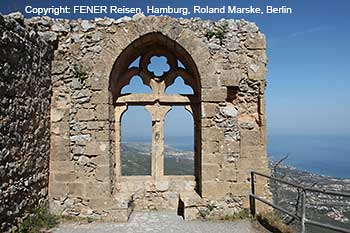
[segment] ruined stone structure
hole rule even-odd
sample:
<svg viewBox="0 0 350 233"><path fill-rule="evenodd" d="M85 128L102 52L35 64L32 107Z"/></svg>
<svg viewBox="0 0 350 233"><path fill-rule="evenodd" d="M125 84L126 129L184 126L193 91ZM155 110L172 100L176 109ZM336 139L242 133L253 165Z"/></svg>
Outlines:
<svg viewBox="0 0 350 233"><path fill-rule="evenodd" d="M248 206L249 182L249 170L255 170L268 173L266 150L265 87L265 69L267 61L265 50L265 36L261 34L255 24L242 20L221 20L217 22L205 20L136 15L119 19L72 20L52 19L44 17L25 20L26 24L35 30L50 45L55 45L51 74L52 95L51 102L49 205L52 213L80 216L87 216L122 221L126 221L132 209L175 209L187 219L232 214ZM152 176L122 176L120 160L120 119L130 106L144 106L152 117ZM164 135L163 130L164 116L173 106L184 106L193 115L195 137L195 174L191 176L166 176L163 171L163 159ZM134 75L140 75L144 84L151 87L152 94L121 94L121 90ZM151 56L166 56L170 69L159 77L147 69ZM192 87L194 95L165 94L165 89L172 85L176 76L181 76L187 85ZM269 195L267 182L258 182L256 191L263 195ZM129 68L130 64L139 57L141 62L138 67Z"/></svg>

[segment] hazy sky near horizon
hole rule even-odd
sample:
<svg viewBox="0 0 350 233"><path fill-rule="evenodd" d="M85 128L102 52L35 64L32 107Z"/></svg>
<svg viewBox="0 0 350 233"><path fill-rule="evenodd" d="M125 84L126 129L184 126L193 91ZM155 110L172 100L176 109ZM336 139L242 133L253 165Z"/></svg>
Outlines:
<svg viewBox="0 0 350 233"><path fill-rule="evenodd" d="M293 8L293 13L289 15L252 15L206 14L196 15L192 14L184 17L194 17L199 16L204 19L241 18L255 22L267 37L267 54L269 59L267 77L268 84L266 92L267 104L268 134L350 134L350 48L349 44L350 38L350 1L346 0L321 1L315 0L271 0L211 1L198 1L188 0L166 1L162 0L144 1L127 1L123 0L117 1L45 1L34 0L30 1L0 0L0 12L5 14L14 10L24 11L24 5L40 6L77 5L81 4L88 5L113 5L145 8L146 5L181 7L187 7L192 8L193 5L210 6L235 5L243 7L251 5L263 8L267 5L280 6L284 5ZM68 18L90 18L107 16L117 18L125 15L72 15ZM33 15L26 15L27 18Z"/></svg>

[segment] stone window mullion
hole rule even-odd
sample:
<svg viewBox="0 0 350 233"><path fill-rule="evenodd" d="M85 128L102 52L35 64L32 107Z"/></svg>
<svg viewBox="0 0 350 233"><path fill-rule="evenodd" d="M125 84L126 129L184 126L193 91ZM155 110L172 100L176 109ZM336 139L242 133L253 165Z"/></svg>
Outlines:
<svg viewBox="0 0 350 233"><path fill-rule="evenodd" d="M169 106L160 106L156 104L154 105L149 105L145 107L151 114L152 118L152 177L156 180L157 180L161 179L164 175L164 153L163 155L164 149L164 124L166 113L172 108Z"/></svg>

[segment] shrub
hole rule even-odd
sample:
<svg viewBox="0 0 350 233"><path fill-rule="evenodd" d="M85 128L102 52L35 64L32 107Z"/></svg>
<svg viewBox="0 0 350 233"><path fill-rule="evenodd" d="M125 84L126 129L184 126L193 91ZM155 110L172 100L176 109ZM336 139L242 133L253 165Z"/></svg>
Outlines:
<svg viewBox="0 0 350 233"><path fill-rule="evenodd" d="M252 215L250 213L249 209L242 209L242 210L232 215L227 215L221 218L221 220L231 220L248 219L252 219Z"/></svg>
<svg viewBox="0 0 350 233"><path fill-rule="evenodd" d="M224 45L223 44L225 37L225 35L228 31L228 24L226 23L227 24L220 25L215 28L214 31L207 31L205 37L209 40L214 37L220 40L220 45Z"/></svg>

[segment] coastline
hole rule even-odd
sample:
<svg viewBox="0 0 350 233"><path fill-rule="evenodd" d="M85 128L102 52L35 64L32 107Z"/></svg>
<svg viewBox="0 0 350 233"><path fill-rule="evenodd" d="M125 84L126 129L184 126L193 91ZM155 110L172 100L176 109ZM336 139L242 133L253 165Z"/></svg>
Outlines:
<svg viewBox="0 0 350 233"><path fill-rule="evenodd" d="M309 192L306 193L306 207L307 217L310 219L346 228L350 228L350 198L341 197L319 193ZM292 183L296 183L305 187L311 187L324 190L350 193L350 179L339 178L328 176L320 175L306 171L300 170L292 166L281 163L276 170L276 176L288 181ZM298 190L295 188L288 185L278 183L270 182L270 186L274 203L279 205L287 209L293 213L295 210L298 194ZM308 226L308 232L313 232L322 233L328 231L323 231L316 227ZM300 224L296 221L292 222L292 226L297 228ZM272 168L272 163L270 160L270 168ZM291 220L286 217L287 221Z"/></svg>

